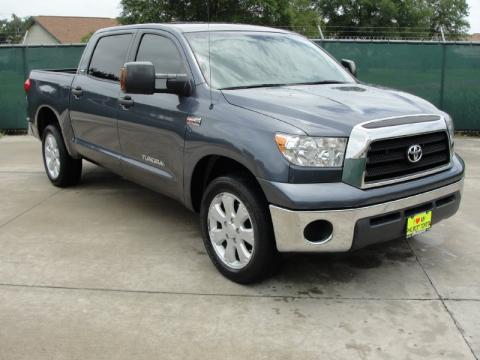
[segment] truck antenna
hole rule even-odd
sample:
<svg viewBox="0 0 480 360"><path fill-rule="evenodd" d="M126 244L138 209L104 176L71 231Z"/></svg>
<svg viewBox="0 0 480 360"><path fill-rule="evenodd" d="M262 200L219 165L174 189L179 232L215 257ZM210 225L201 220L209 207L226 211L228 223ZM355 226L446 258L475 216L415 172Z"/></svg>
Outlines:
<svg viewBox="0 0 480 360"><path fill-rule="evenodd" d="M213 102L212 83L212 78L211 57L211 44L210 23L210 2L211 1L207 0L207 18L208 26L207 24L208 30L208 61L209 67L208 65L209 71L209 84L210 100L210 104L209 109L212 110L214 106Z"/></svg>

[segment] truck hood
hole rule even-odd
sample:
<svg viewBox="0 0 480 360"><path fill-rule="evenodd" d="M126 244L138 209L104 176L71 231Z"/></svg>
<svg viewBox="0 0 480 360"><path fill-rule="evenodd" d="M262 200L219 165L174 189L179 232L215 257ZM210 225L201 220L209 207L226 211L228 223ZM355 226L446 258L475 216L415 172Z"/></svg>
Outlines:
<svg viewBox="0 0 480 360"><path fill-rule="evenodd" d="M361 84L328 84L323 85L307 85L229 90L222 91L227 101L231 104L283 121L303 130L307 134L313 136L349 136L352 129L355 125L366 121L390 117L418 114L440 114L439 110L427 101L407 93L395 90Z"/></svg>

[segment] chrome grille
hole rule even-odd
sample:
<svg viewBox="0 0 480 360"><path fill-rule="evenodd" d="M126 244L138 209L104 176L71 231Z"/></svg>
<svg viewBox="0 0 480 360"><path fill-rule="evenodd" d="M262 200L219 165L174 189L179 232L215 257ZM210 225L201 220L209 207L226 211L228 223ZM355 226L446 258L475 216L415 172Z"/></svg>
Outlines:
<svg viewBox="0 0 480 360"><path fill-rule="evenodd" d="M450 162L450 152L449 141L447 133L442 131L425 134L388 139L377 140L371 143L367 155L364 179L365 184L380 182L420 173L446 165ZM407 153L409 146L417 144L422 147L423 154L421 160L413 164L408 160Z"/></svg>

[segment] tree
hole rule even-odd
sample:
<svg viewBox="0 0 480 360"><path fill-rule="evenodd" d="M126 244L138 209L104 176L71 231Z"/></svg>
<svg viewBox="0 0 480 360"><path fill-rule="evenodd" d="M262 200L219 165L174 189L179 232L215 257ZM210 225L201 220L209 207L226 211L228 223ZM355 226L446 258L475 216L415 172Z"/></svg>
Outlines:
<svg viewBox="0 0 480 360"><path fill-rule="evenodd" d="M461 38L468 28L466 17L468 13L467 0L256 0L192 0L188 1L172 0L121 0L123 10L120 19L122 23L135 23L185 21L246 23L279 27L286 27L309 36L318 36L317 25L324 24L327 35L344 37L427 38L438 36L441 27L454 39Z"/></svg>
<svg viewBox="0 0 480 360"><path fill-rule="evenodd" d="M94 32L89 32L89 33L82 37L80 41L82 43L87 43L90 39L93 36Z"/></svg>
<svg viewBox="0 0 480 360"><path fill-rule="evenodd" d="M256 0L195 0L189 1L167 0L122 0L121 5L123 9L119 20L124 24L137 23L160 22L208 22L228 22L287 27L303 27L307 32L315 28L319 20L318 12L310 0Z"/></svg>
<svg viewBox="0 0 480 360"><path fill-rule="evenodd" d="M466 0L430 0L431 15L430 20L430 27L431 31L437 31L441 26L446 33L454 34L453 39L461 38L470 28L468 21L466 19L469 14L469 7Z"/></svg>
<svg viewBox="0 0 480 360"><path fill-rule="evenodd" d="M458 38L463 36L468 28L468 23L465 19L468 15L468 7L467 0L316 0L317 5L327 24L328 34L333 35L351 37L377 37L382 36L387 37L426 38L439 35L441 25L446 33L451 33L451 38Z"/></svg>
<svg viewBox="0 0 480 360"><path fill-rule="evenodd" d="M324 23L323 22L318 11L312 1L308 0L298 0L290 2L288 10L289 27L293 30L300 33L310 37L319 37L318 26Z"/></svg>
<svg viewBox="0 0 480 360"><path fill-rule="evenodd" d="M17 44L22 42L24 36L26 31L31 25L33 21L31 17L23 18L18 17L13 13L10 20L6 19L0 20L0 43Z"/></svg>

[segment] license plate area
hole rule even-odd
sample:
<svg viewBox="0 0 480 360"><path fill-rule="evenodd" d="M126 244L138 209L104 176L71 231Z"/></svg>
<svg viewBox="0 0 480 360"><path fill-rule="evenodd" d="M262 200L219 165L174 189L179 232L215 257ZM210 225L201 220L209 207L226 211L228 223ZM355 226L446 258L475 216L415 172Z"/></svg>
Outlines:
<svg viewBox="0 0 480 360"><path fill-rule="evenodd" d="M409 238L429 230L431 229L432 215L432 210L426 210L428 211L419 212L413 215L408 216L407 218L406 233L406 237Z"/></svg>

